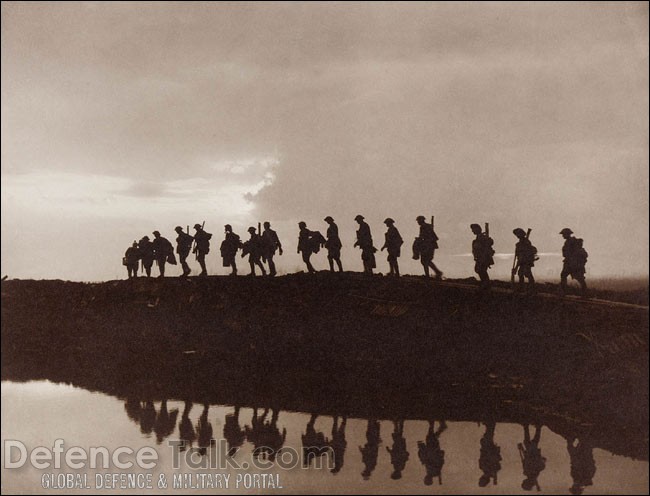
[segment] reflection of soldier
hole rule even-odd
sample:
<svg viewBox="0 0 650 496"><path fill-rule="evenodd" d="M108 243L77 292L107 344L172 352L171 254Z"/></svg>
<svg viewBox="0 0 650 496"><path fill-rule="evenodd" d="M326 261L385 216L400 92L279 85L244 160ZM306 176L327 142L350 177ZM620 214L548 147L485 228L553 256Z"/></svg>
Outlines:
<svg viewBox="0 0 650 496"><path fill-rule="evenodd" d="M153 431L155 423L156 418L156 414L155 407L153 401L146 401L141 411L140 418L140 427L141 433L146 435L148 437Z"/></svg>
<svg viewBox="0 0 650 496"><path fill-rule="evenodd" d="M246 437L246 432L239 426L239 417L240 407L236 406L233 414L226 414L223 435L228 444L228 456L234 456L237 451L243 444Z"/></svg>
<svg viewBox="0 0 650 496"><path fill-rule="evenodd" d="M420 227L419 234L414 243L413 248L413 259L419 258L424 269L424 275L428 278L430 273L428 269L433 269L436 275L436 279L441 279L443 274L433 262L435 251L438 247L438 237L435 232L432 224L426 223L424 216L421 215L415 218Z"/></svg>
<svg viewBox="0 0 650 496"><path fill-rule="evenodd" d="M256 264L260 268L262 275L266 275L266 271L261 261L264 248L262 243L262 239L256 232L256 228L251 226L248 229L250 236L249 240L243 243L242 258L248 254L249 256L249 263L251 271L249 275L251 276L255 276L255 268Z"/></svg>
<svg viewBox="0 0 650 496"><path fill-rule="evenodd" d="M593 485L593 480L596 470L595 461L593 455L593 446L590 440L586 439L577 440L577 445L575 438L567 439L567 448L570 456L571 470L571 476L573 480L573 484L570 490L571 494L579 495L583 493L585 487Z"/></svg>
<svg viewBox="0 0 650 496"><path fill-rule="evenodd" d="M264 232L262 233L263 249L263 257L269 265L269 275L273 278L277 273L273 258L277 249L280 256L283 254L282 246L276 231L272 230L270 226L270 222L264 222Z"/></svg>
<svg viewBox="0 0 650 496"><path fill-rule="evenodd" d="M284 444L286 437L286 428L281 434L277 426L277 422L279 413L277 410L273 410L271 421L266 421L266 417L269 409L265 409L261 417L257 418L257 409L254 409L251 428L246 426L246 431L247 439L254 444L254 456L258 458L261 457L273 461Z"/></svg>
<svg viewBox="0 0 650 496"><path fill-rule="evenodd" d="M204 277L208 275L205 263L205 256L209 253L211 234L203 230L203 226L197 223L193 226L196 232L194 236L195 244L193 251L196 255L196 258L202 270L199 275Z"/></svg>
<svg viewBox="0 0 650 496"><path fill-rule="evenodd" d="M161 405L154 424L154 432L156 435L156 440L157 444L161 444L164 439L172 434L174 431L178 414L179 413L178 409L174 409L170 412L168 411L167 404L167 400L162 400Z"/></svg>
<svg viewBox="0 0 650 496"><path fill-rule="evenodd" d="M435 421L429 421L429 426L425 441L418 441L418 456L421 462L426 467L426 474L424 480L424 485L432 485L434 477L438 477L440 485L442 483L441 471L444 464L444 459L445 451L440 449L439 436L447 427L444 421L441 422L437 431L435 431Z"/></svg>
<svg viewBox="0 0 650 496"><path fill-rule="evenodd" d="M381 443L380 432L380 422L370 419L368 421L366 433L366 443L363 447L359 447L361 454L363 463L365 467L363 472L361 474L364 480L369 480L370 477L377 464L379 445Z"/></svg>
<svg viewBox="0 0 650 496"><path fill-rule="evenodd" d="M173 257L173 246L166 238L162 237L159 231L153 231L154 238L152 245L155 259L159 269L159 277L164 277L165 273L165 266L170 256ZM175 264L176 263L175 259L169 259L171 264Z"/></svg>
<svg viewBox="0 0 650 496"><path fill-rule="evenodd" d="M198 442L199 452L201 455L205 455L207 451L214 442L212 424L208 420L209 404L205 402L202 413L197 423L196 430L198 433Z"/></svg>
<svg viewBox="0 0 650 496"><path fill-rule="evenodd" d="M340 273L343 271L340 258L342 245L338 232L338 227L331 216L328 216L323 220L329 224L326 235L327 240L324 247L328 249L328 259L330 271L334 273L334 261L337 265Z"/></svg>
<svg viewBox="0 0 650 496"><path fill-rule="evenodd" d="M347 418L343 417L340 425L338 425L338 415L333 418L331 447L333 452L334 466L331 470L331 473L336 474L341 470L344 463L344 457L347 444L345 437L345 431Z"/></svg>
<svg viewBox="0 0 650 496"><path fill-rule="evenodd" d="M151 269L153 265L154 257L153 246L148 236L144 236L138 243L138 248L142 262L143 268L145 272L147 277L151 277Z"/></svg>
<svg viewBox="0 0 650 496"><path fill-rule="evenodd" d="M496 423L491 421L486 423L486 430L480 441L480 450L479 467L483 474L480 478L478 484L481 488L487 486L492 479L494 484L497 485L497 474L501 467L501 463L502 458L500 452L500 447L495 444L494 438Z"/></svg>
<svg viewBox="0 0 650 496"><path fill-rule="evenodd" d="M140 422L140 417L142 409L141 404L139 400L135 398L130 397L126 399L124 407L127 414L128 418L137 424L141 423Z"/></svg>
<svg viewBox="0 0 650 496"><path fill-rule="evenodd" d="M237 276L236 257L237 252L241 245L240 238L237 234L232 231L232 226L226 223L225 228L225 238L222 242L220 248L221 255L223 259L223 267L232 267L232 271L230 275Z"/></svg>
<svg viewBox="0 0 650 496"><path fill-rule="evenodd" d="M475 271L479 276L481 289L489 289L490 285L490 279L488 274L488 270L494 263L493 254L494 256L493 244L493 240L489 237L488 233L483 233L481 226L478 224L471 224L471 230L476 236L472 243L472 252L475 262Z"/></svg>
<svg viewBox="0 0 650 496"><path fill-rule="evenodd" d="M529 491L534 487L541 491L538 481L539 474L546 468L546 458L542 457L541 451L538 445L540 440L542 426L535 426L535 436L531 439L528 423L524 427L524 442L518 444L518 448L522 462L523 471L525 478L522 483L522 489Z"/></svg>
<svg viewBox="0 0 650 496"><path fill-rule="evenodd" d="M126 250L124 257L129 279L138 277L137 276L140 256L138 246L138 242L134 241L131 247Z"/></svg>
<svg viewBox="0 0 650 496"><path fill-rule="evenodd" d="M376 267L375 255L373 254L378 250L373 246L373 242L370 227L365 221L363 215L356 215L355 220L359 224L359 228L356 233L357 237L354 247L359 247L362 251L362 258L364 269L364 273L368 274L372 274L373 269Z"/></svg>
<svg viewBox="0 0 650 496"><path fill-rule="evenodd" d="M322 432L316 432L315 427L315 422L317 418L317 414L312 414L306 428L306 432L301 437L303 448L303 467L308 468L311 464L312 460L326 453L329 445L329 441Z"/></svg>
<svg viewBox="0 0 650 496"><path fill-rule="evenodd" d="M189 413L192 407L192 402L186 400L184 407L181 420L179 424L179 438L183 443L180 447L180 451L185 451L188 447L192 447L193 442L196 438L196 434L193 426L191 421L189 417Z"/></svg>
<svg viewBox="0 0 650 496"><path fill-rule="evenodd" d="M177 245L176 250L179 256L179 260L183 271L181 277L186 277L190 274L191 270L188 265L186 260L189 255L191 251L192 245L194 238L189 234L183 231L182 226L177 226L175 229L178 235L176 239Z"/></svg>
<svg viewBox="0 0 650 496"><path fill-rule="evenodd" d="M564 258L563 267L561 274L561 290L563 294L566 290L567 286L567 279L569 276L578 281L581 287L582 295L586 297L587 291L587 287L585 279L585 266L587 262L588 255L586 251L583 247L583 240L572 236L573 232L570 228L564 228L559 233L564 237L565 241L562 249L562 253Z"/></svg>
<svg viewBox="0 0 650 496"><path fill-rule="evenodd" d="M409 458L409 454L406 448L406 441L403 436L404 420L394 421L394 431L392 435L393 443L392 448L386 447L387 451L390 453L391 463L393 466L393 471L390 477L394 480L401 479L402 473Z"/></svg>
<svg viewBox="0 0 650 496"><path fill-rule="evenodd" d="M382 252L386 248L388 252L387 262L388 261L390 270L389 275L399 276L398 258L401 254L401 245L403 244L403 240L398 230L394 225L395 221L391 218L387 218L384 222L388 228L385 234L385 242L381 249Z"/></svg>
<svg viewBox="0 0 650 496"><path fill-rule="evenodd" d="M299 235L297 253L302 253L302 258L307 267L308 273L314 273L316 272L310 260L311 255L315 252L315 248L313 238L314 233L307 229L307 224L303 221L298 223L299 229Z"/></svg>

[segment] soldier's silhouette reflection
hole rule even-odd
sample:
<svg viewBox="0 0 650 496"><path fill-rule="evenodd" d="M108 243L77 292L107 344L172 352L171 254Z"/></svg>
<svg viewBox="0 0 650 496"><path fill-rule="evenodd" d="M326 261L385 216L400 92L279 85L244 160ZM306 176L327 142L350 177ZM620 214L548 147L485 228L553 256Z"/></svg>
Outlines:
<svg viewBox="0 0 650 496"><path fill-rule="evenodd" d="M596 470L595 461L593 455L593 443L588 439L584 438L580 439L574 438L567 438L567 448L570 456L571 470L571 476L573 480L573 484L570 490L571 494L578 495L583 493L585 487L593 485L593 480Z"/></svg>
<svg viewBox="0 0 650 496"><path fill-rule="evenodd" d="M157 444L161 444L163 440L174 432L175 427L179 411L175 409L168 411L167 400L162 400L161 405L154 424L154 432L156 435L156 440Z"/></svg>
<svg viewBox="0 0 650 496"><path fill-rule="evenodd" d="M240 407L236 406L233 414L226 414L223 434L225 441L226 439L228 449L227 456L233 456L242 445L246 437L246 431L239 426L239 419Z"/></svg>
<svg viewBox="0 0 650 496"><path fill-rule="evenodd" d="M261 417L257 417L257 409L254 409L252 424L250 429L246 425L246 435L248 440L254 444L254 456L264 458L274 462L277 454L284 444L286 437L286 428L281 433L277 426L277 422L279 414L278 410L274 409L270 421L265 421L270 409L266 408Z"/></svg>
<svg viewBox="0 0 650 496"><path fill-rule="evenodd" d="M424 485L432 485L433 479L437 477L441 485L442 481L441 471L444 464L444 457L445 451L440 449L439 436L447 427L445 421L441 421L437 430L435 430L435 420L430 420L428 429L425 441L418 441L418 456L421 462L426 467L426 473L424 480Z"/></svg>
<svg viewBox="0 0 650 496"><path fill-rule="evenodd" d="M344 415L340 424L338 424L339 416L335 416L333 420L332 433L332 439L330 444L333 452L334 466L331 470L331 473L336 474L341 470L344 463L344 457L347 444L345 437L345 431L347 419Z"/></svg>
<svg viewBox="0 0 650 496"><path fill-rule="evenodd" d="M525 423L524 427L524 442L518 444L518 448L522 462L523 471L525 478L521 485L522 489L529 491L536 487L537 491L541 491L538 481L539 474L546 468L546 458L542 457L541 450L539 447L539 443L541 435L542 426L538 425L535 426L535 433L531 440L529 425Z"/></svg>
<svg viewBox="0 0 650 496"><path fill-rule="evenodd" d="M497 485L497 474L501 467L501 461L502 459L499 446L494 443L494 438L496 423L491 421L485 423L486 427L486 431L480 441L480 450L479 467L483 474L479 479L478 485L485 488L492 479L494 485Z"/></svg>
<svg viewBox="0 0 650 496"><path fill-rule="evenodd" d="M155 407L153 401L145 401L144 406L141 411L140 420L140 431L148 437L153 431L156 419L156 412Z"/></svg>
<svg viewBox="0 0 650 496"><path fill-rule="evenodd" d="M179 439L184 442L180 447L180 451L185 451L188 447L192 447L193 443L196 438L196 434L192 423L189 417L189 414L191 410L193 405L191 401L185 401L184 408L181 419L179 423Z"/></svg>
<svg viewBox="0 0 650 496"><path fill-rule="evenodd" d="M213 435L213 428L208 419L209 404L204 402L202 413L197 423L196 430L198 433L198 441L199 452L201 455L205 455L207 451L214 442Z"/></svg>
<svg viewBox="0 0 650 496"><path fill-rule="evenodd" d="M324 435L322 432L316 432L315 427L315 422L318 416L317 414L312 414L308 423L307 424L305 433L301 436L303 456L303 467L308 468L314 459L326 453L329 447L330 442Z"/></svg>
<svg viewBox="0 0 650 496"><path fill-rule="evenodd" d="M379 445L381 443L380 432L380 424L377 420L369 419L368 421L366 433L366 443L363 447L359 447L361 454L363 463L365 467L361 475L365 481L369 479L377 464Z"/></svg>
<svg viewBox="0 0 650 496"><path fill-rule="evenodd" d="M129 419L138 424L140 423L140 418L142 407L139 399L133 398L131 397L126 399L124 407L127 415Z"/></svg>
<svg viewBox="0 0 650 496"><path fill-rule="evenodd" d="M393 444L392 447L386 447L387 451L389 452L393 469L391 476L393 480L401 479L403 471L409 458L409 453L406 448L406 441L403 435L404 422L402 419L398 421L394 421L394 431L392 435Z"/></svg>

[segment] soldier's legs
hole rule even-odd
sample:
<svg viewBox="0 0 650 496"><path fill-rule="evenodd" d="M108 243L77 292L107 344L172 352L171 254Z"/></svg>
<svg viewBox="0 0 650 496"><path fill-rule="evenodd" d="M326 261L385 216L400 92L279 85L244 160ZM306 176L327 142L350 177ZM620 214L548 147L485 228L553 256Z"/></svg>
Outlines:
<svg viewBox="0 0 650 496"><path fill-rule="evenodd" d="M302 254L302 258L306 266L309 273L313 273L316 272L310 261L311 252L304 252L303 250Z"/></svg>
<svg viewBox="0 0 650 496"><path fill-rule="evenodd" d="M424 269L424 276L428 278L430 274L429 270L431 262L431 261L432 260L427 257L423 256L421 256L421 263Z"/></svg>
<svg viewBox="0 0 650 496"><path fill-rule="evenodd" d="M232 271L230 275L232 275L236 276L237 274L236 258L235 260L234 256L230 265L232 269Z"/></svg>
<svg viewBox="0 0 650 496"><path fill-rule="evenodd" d="M131 266L127 266L128 278L129 279L131 279L133 276L133 271Z"/></svg>
<svg viewBox="0 0 650 496"><path fill-rule="evenodd" d="M150 262L148 262L144 264L144 266L146 274L147 277L151 277L151 269L153 264L153 260Z"/></svg>
<svg viewBox="0 0 650 496"><path fill-rule="evenodd" d="M270 276L274 276L277 274L275 264L273 258L274 254L271 254L267 256L267 260L269 267L269 274Z"/></svg>
<svg viewBox="0 0 650 496"><path fill-rule="evenodd" d="M436 278L441 278L443 274L442 271L439 270L433 261L435 254L435 248L433 252L431 255L431 260L429 263L430 269L431 267L434 271L436 275Z"/></svg>
<svg viewBox="0 0 650 496"><path fill-rule="evenodd" d="M255 264L253 260L249 258L250 272L249 276L255 276Z"/></svg>
<svg viewBox="0 0 650 496"><path fill-rule="evenodd" d="M158 267L160 272L159 277L164 277L165 272L165 268L166 260L162 258L157 260Z"/></svg>
<svg viewBox="0 0 650 496"><path fill-rule="evenodd" d="M261 261L259 260L258 260L254 263L259 266L260 269L263 276L266 275L266 271Z"/></svg>
<svg viewBox="0 0 650 496"><path fill-rule="evenodd" d="M203 276L207 276L207 271L205 263L205 253L198 251L197 254L197 260L202 270L200 274L198 275Z"/></svg>
<svg viewBox="0 0 650 496"><path fill-rule="evenodd" d="M179 257L180 261L183 271L182 276L187 276L191 271L188 264L187 265L187 260L188 254L179 254Z"/></svg>
<svg viewBox="0 0 650 496"><path fill-rule="evenodd" d="M339 271L339 272L343 272L342 263L340 259L340 255L339 257L336 257L335 261L336 261Z"/></svg>
<svg viewBox="0 0 650 496"><path fill-rule="evenodd" d="M333 258L329 255L328 256L328 265L329 263L330 272L334 272L334 262Z"/></svg>

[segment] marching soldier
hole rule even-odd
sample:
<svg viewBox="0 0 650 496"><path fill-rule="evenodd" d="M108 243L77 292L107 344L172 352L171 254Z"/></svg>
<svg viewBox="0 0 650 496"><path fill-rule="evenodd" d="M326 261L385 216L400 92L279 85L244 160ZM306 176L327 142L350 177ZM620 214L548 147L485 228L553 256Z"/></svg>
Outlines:
<svg viewBox="0 0 650 496"><path fill-rule="evenodd" d="M199 276L204 277L208 275L204 257L209 253L210 245L210 241L212 234L205 231L204 230L202 225L197 223L193 226L196 232L194 236L195 245L193 251L196 255L196 258L202 270Z"/></svg>
<svg viewBox="0 0 650 496"><path fill-rule="evenodd" d="M181 226L177 226L175 230L178 235L176 239L177 245L176 250L179 256L179 258L183 271L181 277L186 277L190 274L191 270L188 265L186 260L189 255L191 251L194 238L189 234L183 231L183 229Z"/></svg>
<svg viewBox="0 0 650 496"><path fill-rule="evenodd" d="M263 251L262 238L256 233L256 228L251 226L247 229L250 235L250 239L243 244L242 259L247 253L249 256L249 264L251 269L250 276L255 276L255 265L259 266L263 276L266 275L266 271L261 261Z"/></svg>
<svg viewBox="0 0 650 496"><path fill-rule="evenodd" d="M153 265L154 257L153 245L148 236L145 235L138 243L138 248L142 262L143 268L145 272L147 277L151 277L151 269Z"/></svg>
<svg viewBox="0 0 650 496"><path fill-rule="evenodd" d="M124 257L125 264L127 268L128 276L129 279L133 278L137 278L138 267L139 263L140 256L138 246L138 244L135 240L132 245L126 251Z"/></svg>
<svg viewBox="0 0 650 496"><path fill-rule="evenodd" d="M563 268L561 274L561 293L565 294L567 286L567 278L570 276L579 282L583 297L587 295L587 287L585 279L585 267L588 255L586 251L583 247L583 240L572 236L573 232L570 228L564 228L559 232L565 240L562 250L563 258L564 256Z"/></svg>
<svg viewBox="0 0 650 496"><path fill-rule="evenodd" d="M384 222L388 229L385 234L385 242L381 249L382 252L386 248L388 252L387 262L388 261L390 270L389 275L394 275L399 277L399 273L398 258L401 254L401 247L403 243L403 240L398 230L394 225L395 221L391 218L387 218Z"/></svg>
<svg viewBox="0 0 650 496"><path fill-rule="evenodd" d="M475 272L480 276L480 289L489 289L490 285L490 279L488 274L488 270L494 263L493 254L494 256L493 241L487 232L483 233L481 226L478 224L471 224L470 228L476 237L472 243L472 252L475 262Z"/></svg>
<svg viewBox="0 0 650 496"><path fill-rule="evenodd" d="M334 261L337 265L340 273L343 271L340 256L342 245L338 232L338 227L331 216L328 216L323 220L329 224L326 235L327 239L325 246L327 248L328 252L327 258L329 263L330 271L334 273Z"/></svg>
<svg viewBox="0 0 650 496"><path fill-rule="evenodd" d="M534 292L535 288L535 280L532 272L532 268L537 258L537 250L532 244L529 239L529 235L522 228L515 228L512 233L520 240L516 243L515 250L515 265L512 270L513 278L516 273L519 279L519 289L523 291L524 279L527 278L530 292Z"/></svg>
<svg viewBox="0 0 650 496"><path fill-rule="evenodd" d="M415 240L413 249L414 253L413 258L417 259L419 258L424 269L425 277L429 278L429 269L433 269L436 275L436 279L441 279L443 274L433 262L435 251L438 247L438 238L431 224L426 223L424 216L421 215L415 218L420 227L419 235Z"/></svg>
<svg viewBox="0 0 650 496"><path fill-rule="evenodd" d="M354 247L359 247L362 251L362 258L364 269L364 273L368 274L372 274L373 269L376 267L375 255L373 254L378 250L373 246L373 242L370 227L365 221L363 215L357 215L354 220L359 224L359 228L356 233L357 235L357 241L355 242Z"/></svg>
<svg viewBox="0 0 650 496"><path fill-rule="evenodd" d="M273 260L276 250L277 250L280 256L283 254L282 246L277 234L276 231L272 230L270 226L270 222L264 222L264 232L262 233L263 249L263 258L265 258L269 266L269 275L272 277L277 274L275 264Z"/></svg>
<svg viewBox="0 0 650 496"><path fill-rule="evenodd" d="M241 247L240 236L234 233L230 224L226 224L224 227L225 231L225 239L221 242L220 250L223 261L223 267L232 267L232 271L230 275L237 276L236 256L238 249Z"/></svg>

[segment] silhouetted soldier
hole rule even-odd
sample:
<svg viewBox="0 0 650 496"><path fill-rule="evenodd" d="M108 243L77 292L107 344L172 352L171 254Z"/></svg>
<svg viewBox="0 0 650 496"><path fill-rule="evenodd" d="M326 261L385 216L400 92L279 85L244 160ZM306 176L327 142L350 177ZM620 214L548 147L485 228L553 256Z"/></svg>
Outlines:
<svg viewBox="0 0 650 496"><path fill-rule="evenodd" d="M356 215L355 220L359 225L359 229L356 231L357 239L353 247L359 247L362 251L362 258L364 269L364 273L368 274L372 274L373 270L376 266L375 256L374 253L378 250L373 246L373 242L370 227L365 221L363 215Z"/></svg>
<svg viewBox="0 0 650 496"><path fill-rule="evenodd" d="M200 455L205 455L207 451L214 442L213 435L213 429L212 425L208 420L209 403L204 403L203 410L196 427L196 431L198 432L198 446Z"/></svg>
<svg viewBox="0 0 650 496"><path fill-rule="evenodd" d="M159 277L164 277L165 271L165 265L167 262L170 255L173 256L173 246L166 238L162 237L159 231L153 231L154 239L151 245L153 245L154 257L157 263L160 273ZM176 263L174 259L174 264Z"/></svg>
<svg viewBox="0 0 650 496"><path fill-rule="evenodd" d="M135 423L138 424L140 423L140 418L142 410L142 406L140 400L132 397L128 397L125 401L124 407L128 417L130 419Z"/></svg>
<svg viewBox="0 0 650 496"><path fill-rule="evenodd" d="M316 272L310 261L310 256L314 253L313 232L308 229L307 228L306 222L302 221L298 223L299 229L299 237L298 241L297 252L302 254L302 260L306 265L309 273L314 273Z"/></svg>
<svg viewBox="0 0 650 496"><path fill-rule="evenodd" d="M395 221L391 218L387 218L384 222L388 228L385 234L385 242L381 249L382 252L386 248L388 252L387 262L388 261L390 270L388 275L394 275L399 277L400 273L399 272L398 258L401 254L401 247L403 243L403 240L398 230L394 225Z"/></svg>
<svg viewBox="0 0 650 496"><path fill-rule="evenodd" d="M336 474L341 470L344 463L344 457L347 444L345 437L345 431L347 420L345 416L343 417L340 426L338 423L338 416L333 417L332 438L330 445L332 449L334 461L334 466L331 470L331 473Z"/></svg>
<svg viewBox="0 0 650 496"><path fill-rule="evenodd" d="M340 273L343 271L340 258L342 245L338 232L338 227L331 216L328 216L323 220L328 223L328 228L326 234L326 238L325 247L328 251L328 259L330 271L334 273L334 261L337 265Z"/></svg>
<svg viewBox="0 0 650 496"><path fill-rule="evenodd" d="M588 255L586 251L583 247L583 240L572 236L573 232L570 228L564 228L559 232L565 240L562 250L563 258L564 256L563 268L561 274L561 291L563 295L567 287L567 278L570 276L579 282L583 296L587 296L587 287L585 279L585 267Z"/></svg>
<svg viewBox="0 0 650 496"><path fill-rule="evenodd" d="M250 236L249 240L243 243L242 258L248 254L249 256L249 263L251 271L249 275L251 276L255 276L255 268L256 264L260 268L262 275L266 275L266 271L261 261L262 254L264 249L262 239L256 232L256 228L251 226L248 229Z"/></svg>
<svg viewBox="0 0 650 496"><path fill-rule="evenodd" d="M184 408L181 419L179 423L179 439L184 442L180 447L180 451L185 451L188 447L192 447L193 442L196 438L196 434L194 428L190 419L189 414L192 408L192 402L188 401L185 401Z"/></svg>
<svg viewBox="0 0 650 496"><path fill-rule="evenodd" d="M576 438L567 439L567 448L570 456L571 470L571 476L573 480L573 484L570 490L571 494L578 495L583 493L585 487L593 485L593 477L595 476L596 468L595 461L593 455L593 445L589 440L583 439L579 440L575 445Z"/></svg>
<svg viewBox="0 0 650 496"><path fill-rule="evenodd" d="M315 427L315 422L318 416L316 414L312 414L306 428L306 432L301 436L303 456L303 467L308 468L311 464L312 460L327 453L330 442L324 435L322 432L316 432Z"/></svg>
<svg viewBox="0 0 650 496"><path fill-rule="evenodd" d="M269 265L269 275L273 278L277 273L273 258L277 249L280 256L283 254L282 246L276 231L272 230L270 226L270 222L264 222L264 230L262 234L263 248L263 257Z"/></svg>
<svg viewBox="0 0 650 496"><path fill-rule="evenodd" d="M191 251L194 238L189 234L183 231L183 229L181 226L177 226L175 230L178 235L176 239L177 245L176 251L179 256L179 260L183 270L181 277L186 277L190 274L191 270L188 265L186 260L189 255Z"/></svg>
<svg viewBox="0 0 650 496"><path fill-rule="evenodd" d="M393 443L392 448L386 446L386 448L390 455L391 463L393 466L393 471L391 475L391 479L396 480L401 479L403 471L409 458L409 453L406 449L406 441L403 436L404 420L394 421L394 431L392 434Z"/></svg>
<svg viewBox="0 0 650 496"><path fill-rule="evenodd" d="M264 422L268 413L268 408L264 410L263 415L259 418L257 408L254 408L250 427L246 425L245 427L246 437L249 442L253 444L254 449L252 454L256 457L259 458L262 453L262 449L257 449L263 447L263 438Z"/></svg>
<svg viewBox="0 0 650 496"><path fill-rule="evenodd" d="M424 480L424 485L432 485L434 477L438 477L440 485L442 483L441 471L444 464L444 459L445 451L440 449L439 436L447 427L445 421L441 422L437 431L435 431L435 421L429 421L429 426L425 441L418 441L418 455L421 462L426 467L426 473Z"/></svg>
<svg viewBox="0 0 650 496"><path fill-rule="evenodd" d="M371 475L377 464L379 449L379 444L381 443L380 432L380 424L377 420L369 419L367 424L366 437L366 444L362 447L360 446L359 448L364 466L364 470L361 474L364 480L369 480Z"/></svg>
<svg viewBox="0 0 650 496"><path fill-rule="evenodd" d="M153 401L145 401L143 409L141 410L140 421L140 429L141 433L147 435L147 438L153 431L154 427L156 418L156 414L155 407Z"/></svg>
<svg viewBox="0 0 650 496"><path fill-rule="evenodd" d="M232 231L232 226L226 223L225 228L225 238L222 242L220 248L221 255L223 259L223 267L232 267L232 271L230 275L237 276L236 257L237 251L241 246L240 236Z"/></svg>
<svg viewBox="0 0 650 496"><path fill-rule="evenodd" d="M213 234L204 231L203 226L197 223L193 226L196 231L194 237L195 245L193 251L196 255L196 258L202 270L199 276L204 277L208 275L205 263L205 256L209 253L210 245L210 240Z"/></svg>
<svg viewBox="0 0 650 496"><path fill-rule="evenodd" d="M419 258L424 269L424 275L428 278L430 273L428 269L433 269L436 275L436 279L441 279L443 274L433 262L435 251L438 247L438 238L431 224L426 223L424 216L421 215L415 218L420 227L419 234L414 243L413 248L413 259Z"/></svg>
<svg viewBox="0 0 650 496"><path fill-rule="evenodd" d="M522 489L529 491L534 487L541 491L538 481L539 474L546 468L546 459L542 456L539 444L542 426L535 426L535 436L531 439L528 423L524 427L524 442L518 444L518 448L522 462L523 471L525 478L521 485Z"/></svg>
<svg viewBox="0 0 650 496"><path fill-rule="evenodd" d="M179 411L175 409L168 411L167 400L162 400L160 409L157 415L154 427L154 432L156 435L156 442L160 445L165 438L171 435L174 431Z"/></svg>
<svg viewBox="0 0 650 496"><path fill-rule="evenodd" d="M137 276L140 257L138 246L138 244L135 240L132 245L126 251L124 256L128 274L129 279L138 277Z"/></svg>
<svg viewBox="0 0 650 496"><path fill-rule="evenodd" d="M495 444L494 439L495 429L496 425L495 422L486 422L486 430L480 441L480 450L479 467L483 474L479 479L478 485L485 488L492 479L494 485L497 485L497 476L498 472L501 468L501 462L502 458L500 452L500 447Z"/></svg>
<svg viewBox="0 0 650 496"><path fill-rule="evenodd" d="M277 454L283 446L286 439L286 428L280 434L277 423L279 413L277 410L273 410L271 421L264 421L268 413L268 409L266 409L261 419L257 421L257 430L256 435L253 439L253 443L255 447L254 453L258 458L262 455L270 461L274 461ZM254 410L254 420L255 421L256 410Z"/></svg>
<svg viewBox="0 0 650 496"><path fill-rule="evenodd" d="M151 269L153 265L154 257L153 245L148 236L144 236L138 243L138 248L144 271L147 277L151 277Z"/></svg>
<svg viewBox="0 0 650 496"><path fill-rule="evenodd" d="M488 274L488 270L494 263L493 254L494 256L493 244L493 240L489 237L488 233L483 233L481 226L478 224L471 224L470 228L475 235L476 236L472 243L472 252L475 262L475 272L479 275L480 281L480 287L487 290L490 286L490 279Z"/></svg>
<svg viewBox="0 0 650 496"><path fill-rule="evenodd" d="M537 258L537 250L530 241L527 233L522 228L515 228L512 233L520 240L516 243L515 250L515 257L516 263L512 270L512 275L517 274L519 279L519 289L523 291L524 282L524 278L528 279L530 293L534 292L535 284L535 280L532 272L532 268Z"/></svg>
<svg viewBox="0 0 650 496"><path fill-rule="evenodd" d="M226 414L223 432L223 436L226 440L228 444L228 456L233 456L242 445L246 437L246 432L239 426L239 419L240 407L236 406L233 414Z"/></svg>

